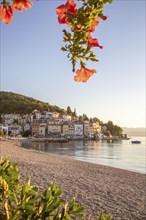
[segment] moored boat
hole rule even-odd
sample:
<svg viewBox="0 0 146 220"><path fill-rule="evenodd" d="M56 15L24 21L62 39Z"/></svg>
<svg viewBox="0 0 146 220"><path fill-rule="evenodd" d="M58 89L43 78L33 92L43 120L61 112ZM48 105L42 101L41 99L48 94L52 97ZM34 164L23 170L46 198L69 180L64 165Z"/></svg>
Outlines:
<svg viewBox="0 0 146 220"><path fill-rule="evenodd" d="M136 141L131 141L132 144L141 144L141 141L135 140Z"/></svg>

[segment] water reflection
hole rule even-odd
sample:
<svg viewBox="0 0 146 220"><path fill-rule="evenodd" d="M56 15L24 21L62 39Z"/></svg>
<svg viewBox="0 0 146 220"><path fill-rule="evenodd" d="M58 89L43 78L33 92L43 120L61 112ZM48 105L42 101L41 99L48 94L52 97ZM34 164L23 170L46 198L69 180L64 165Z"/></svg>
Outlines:
<svg viewBox="0 0 146 220"><path fill-rule="evenodd" d="M71 141L66 143L52 142L48 143L44 142L38 143L27 142L23 143L23 147L36 150L41 151L52 153L63 156L68 156L78 160L87 161L93 163L101 164L115 167L140 172L145 172L145 148L144 143L143 141L141 145L136 146L129 143L129 141L123 141L111 143L107 143L106 141L102 142L103 141Z"/></svg>

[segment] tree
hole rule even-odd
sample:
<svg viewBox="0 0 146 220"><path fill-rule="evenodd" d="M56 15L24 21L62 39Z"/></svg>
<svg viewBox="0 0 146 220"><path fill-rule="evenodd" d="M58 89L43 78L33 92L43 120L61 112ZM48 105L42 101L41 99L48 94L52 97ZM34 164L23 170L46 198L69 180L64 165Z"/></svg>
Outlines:
<svg viewBox="0 0 146 220"><path fill-rule="evenodd" d="M84 113L82 119L83 117L83 121L89 120L88 116L85 114Z"/></svg>
<svg viewBox="0 0 146 220"><path fill-rule="evenodd" d="M87 61L91 61L96 62L98 61L95 54L91 49L94 47L103 48L99 43L97 38L93 38L91 35L95 30L101 20L107 20L108 17L103 15L103 8L106 3L112 3L112 0L80 0L81 4L78 8L74 0L67 0L67 2L61 5L56 8L56 12L58 19L59 24L64 24L68 26L67 30L63 29L63 40L65 45L61 49L62 51L67 52L67 56L72 64L72 71L74 72L76 71L76 75L74 76L74 80L78 82L85 82L97 71L94 69L89 69L85 67ZM15 11L22 11L31 8L33 4L28 0L1 0L0 13L0 18L4 23L8 24L12 21ZM78 62L80 65L80 69L76 70L76 66Z"/></svg>
<svg viewBox="0 0 146 220"><path fill-rule="evenodd" d="M0 130L0 137L3 137L4 133L3 130Z"/></svg>
<svg viewBox="0 0 146 220"><path fill-rule="evenodd" d="M111 135L116 136L122 136L122 132L123 132L122 128L116 125L114 125L112 121L108 121L108 123L106 123L103 125L107 127L107 131L109 131Z"/></svg>
<svg viewBox="0 0 146 220"><path fill-rule="evenodd" d="M123 129L120 127L116 125L114 127L114 132L116 136L121 136L123 133Z"/></svg>
<svg viewBox="0 0 146 220"><path fill-rule="evenodd" d="M104 136L105 135L108 137L112 136L111 135L110 130L109 132L108 130L104 132Z"/></svg>
<svg viewBox="0 0 146 220"><path fill-rule="evenodd" d="M72 111L72 116L75 117L77 117L76 109L75 108L73 113Z"/></svg>
<svg viewBox="0 0 146 220"><path fill-rule="evenodd" d="M96 123L97 121L100 125L100 120L96 117L95 117L91 120Z"/></svg>
<svg viewBox="0 0 146 220"><path fill-rule="evenodd" d="M8 131L8 135L11 135L13 133L10 131Z"/></svg>
<svg viewBox="0 0 146 220"><path fill-rule="evenodd" d="M2 115L0 113L0 123L4 122L3 121Z"/></svg>
<svg viewBox="0 0 146 220"><path fill-rule="evenodd" d="M23 137L28 137L32 134L31 130L27 130L23 132Z"/></svg>
<svg viewBox="0 0 146 220"><path fill-rule="evenodd" d="M72 116L72 111L69 105L67 108L67 114Z"/></svg>
<svg viewBox="0 0 146 220"><path fill-rule="evenodd" d="M83 116L80 115L79 117L79 121L82 122L83 120Z"/></svg>
<svg viewBox="0 0 146 220"><path fill-rule="evenodd" d="M14 119L14 123L18 124L18 119Z"/></svg>

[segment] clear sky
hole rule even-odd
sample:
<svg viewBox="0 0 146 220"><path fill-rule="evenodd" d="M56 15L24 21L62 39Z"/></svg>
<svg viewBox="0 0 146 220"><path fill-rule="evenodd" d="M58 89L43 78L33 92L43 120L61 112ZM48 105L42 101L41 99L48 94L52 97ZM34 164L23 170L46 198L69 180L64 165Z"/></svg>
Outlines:
<svg viewBox="0 0 146 220"><path fill-rule="evenodd" d="M104 122L111 120L116 124L122 127L145 127L145 0L116 0L111 4L107 4L104 10L104 14L109 16L108 21L101 21L96 31L93 36L98 38L100 44L104 46L103 50L93 48L97 55L98 63L87 63L87 68L95 68L98 72L85 83L78 83L73 80L74 75L71 64L64 53L60 49L63 44L62 35L62 30L67 26L58 24L55 8L66 1L59 1L41 0L34 3L33 7L27 11L15 13L14 18L10 25L1 24L1 90L14 92L35 98L66 109L69 105L73 110L75 107L78 114L86 113L89 117L97 117Z"/></svg>

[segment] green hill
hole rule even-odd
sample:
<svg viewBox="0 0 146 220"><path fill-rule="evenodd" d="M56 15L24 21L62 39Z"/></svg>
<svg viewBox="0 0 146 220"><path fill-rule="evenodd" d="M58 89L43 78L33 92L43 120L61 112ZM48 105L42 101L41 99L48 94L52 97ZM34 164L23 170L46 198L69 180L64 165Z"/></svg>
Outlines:
<svg viewBox="0 0 146 220"><path fill-rule="evenodd" d="M24 96L23 95L11 92L0 91L0 114L5 113L3 114L14 113L18 113L23 114L30 113L35 109L42 111L47 110L45 111L57 112L65 114L67 114L65 110L58 107L59 106L54 106L49 104L35 99L30 97Z"/></svg>

